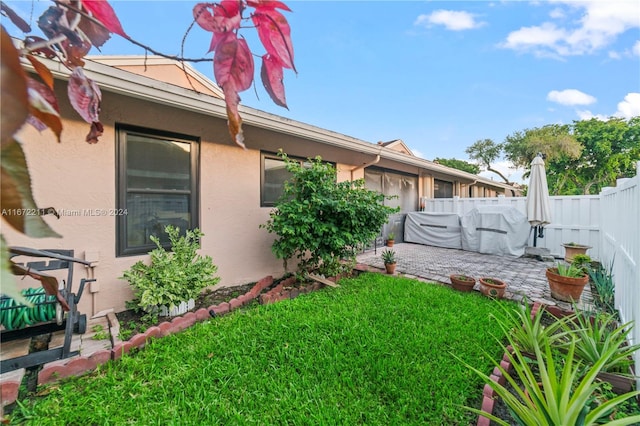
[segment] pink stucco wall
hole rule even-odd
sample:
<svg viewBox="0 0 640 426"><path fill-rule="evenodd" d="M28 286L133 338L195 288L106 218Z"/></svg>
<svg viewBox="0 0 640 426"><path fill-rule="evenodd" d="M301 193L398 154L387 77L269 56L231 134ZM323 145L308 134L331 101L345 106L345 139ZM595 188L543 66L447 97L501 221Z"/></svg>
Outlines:
<svg viewBox="0 0 640 426"><path fill-rule="evenodd" d="M99 283L96 293L86 292L81 301L80 310L91 315L110 308L120 311L132 295L127 282L119 279L123 271L145 256L115 257L116 217L109 215L90 215L89 210L116 208L116 154L114 125L118 122L200 136L200 227L204 233L201 253L211 256L219 269L220 285L231 286L255 281L268 274L283 274L282 263L269 251L273 237L257 227L268 219L269 208L260 208L260 151L244 150L228 143L226 124L223 120L186 112L108 93L104 94L101 117L105 130L98 144L91 145L83 142L89 125L76 119L65 99L64 93L59 94L63 116L74 117L73 121L65 120L62 140L59 145L49 130L41 133L26 125L19 135L30 169L34 197L39 207L53 207L65 214L59 219L49 215L43 217L64 239L37 239L25 237L3 222L2 231L9 245L43 248L73 248L79 258L91 257L99 260L93 272ZM83 267L76 266L76 282L91 273Z"/></svg>

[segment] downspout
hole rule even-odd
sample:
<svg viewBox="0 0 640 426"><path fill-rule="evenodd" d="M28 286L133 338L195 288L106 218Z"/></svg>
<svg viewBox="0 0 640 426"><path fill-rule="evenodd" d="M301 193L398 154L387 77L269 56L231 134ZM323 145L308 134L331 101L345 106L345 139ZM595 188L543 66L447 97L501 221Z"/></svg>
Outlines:
<svg viewBox="0 0 640 426"><path fill-rule="evenodd" d="M350 179L352 183L354 180L353 175L354 177L354 172L358 170L363 169L372 165L377 164L380 160L380 154L378 154L375 159L369 162L359 166L353 167L350 171L351 174Z"/></svg>

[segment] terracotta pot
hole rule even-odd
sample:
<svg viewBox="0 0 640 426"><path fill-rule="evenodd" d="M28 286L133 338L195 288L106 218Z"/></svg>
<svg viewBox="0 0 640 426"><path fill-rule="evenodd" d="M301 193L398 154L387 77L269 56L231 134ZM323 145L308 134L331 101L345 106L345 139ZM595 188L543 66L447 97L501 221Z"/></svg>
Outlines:
<svg viewBox="0 0 640 426"><path fill-rule="evenodd" d="M566 244L562 244L565 249L565 258L564 258L566 262L571 263L576 255L581 254L586 254L586 251L591 248L590 246L580 245L578 244L574 245Z"/></svg>
<svg viewBox="0 0 640 426"><path fill-rule="evenodd" d="M393 247L394 243L394 240L387 240L386 242L386 246L389 247Z"/></svg>
<svg viewBox="0 0 640 426"><path fill-rule="evenodd" d="M385 263L385 267L387 274L394 274L396 266L396 263Z"/></svg>
<svg viewBox="0 0 640 426"><path fill-rule="evenodd" d="M501 298L503 297L507 285L504 281L494 278L485 277L479 278L480 286L480 292L488 297Z"/></svg>
<svg viewBox="0 0 640 426"><path fill-rule="evenodd" d="M585 274L581 277L575 278L562 276L557 273L557 268L547 268L546 273L547 278L550 288L552 297L562 301L570 302L579 300L585 285L588 284L589 276Z"/></svg>
<svg viewBox="0 0 640 426"><path fill-rule="evenodd" d="M476 282L475 278L460 274L450 274L450 280L454 289L460 291L464 292L468 292L472 291ZM460 279L465 278L467 279Z"/></svg>

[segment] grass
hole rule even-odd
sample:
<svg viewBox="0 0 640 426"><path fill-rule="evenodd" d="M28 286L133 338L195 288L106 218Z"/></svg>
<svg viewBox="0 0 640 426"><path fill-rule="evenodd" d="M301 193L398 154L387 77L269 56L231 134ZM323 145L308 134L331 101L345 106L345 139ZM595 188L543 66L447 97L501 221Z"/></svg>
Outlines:
<svg viewBox="0 0 640 426"><path fill-rule="evenodd" d="M480 378L451 355L456 354L463 362L488 373L493 369L492 359L500 358L502 349L493 337L495 324L490 315L497 302L476 294L460 293L443 286L428 285L412 279L390 277L379 274L364 274L357 278L341 281L341 287L308 294L289 301L256 307L198 324L181 333L154 341L144 349L115 363L109 363L90 375L56 384L39 391L49 395L21 401L12 416L12 422L43 425L72 424L275 424L312 425L473 424L475 416L461 409L461 405L479 406L483 386Z"/></svg>

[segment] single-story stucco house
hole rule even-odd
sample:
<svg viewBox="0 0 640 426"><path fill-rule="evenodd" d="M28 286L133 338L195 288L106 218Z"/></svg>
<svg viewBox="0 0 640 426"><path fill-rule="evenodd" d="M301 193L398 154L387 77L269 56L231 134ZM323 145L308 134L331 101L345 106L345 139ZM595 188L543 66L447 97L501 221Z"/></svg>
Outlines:
<svg viewBox="0 0 640 426"><path fill-rule="evenodd" d="M94 262L94 268L77 267L76 276L97 278L80 302L79 310L89 316L111 309L122 311L133 295L127 282L117 278L136 261L147 258L146 254L153 246L148 237L167 224L200 229L204 232L201 253L211 256L218 267L219 285L230 286L253 282L267 275L283 275L283 265L271 252L270 247L274 237L258 227L265 222L286 178L282 162L275 154L282 148L291 158L302 159L318 156L336 165L338 181L365 178L367 187L400 197L391 201L405 212L418 210L420 197L484 197L521 195L517 188L415 157L401 140L384 143L372 143L247 107L239 107L244 123L246 151L235 145L228 134L225 105L220 88L192 67L159 57L128 56L87 58L85 73L98 84L103 94L101 120L104 125L104 133L97 144L85 143L88 126L71 107L67 98L68 71L57 62L41 59L53 70L64 128L60 144L49 129L41 133L26 124L19 134L30 170L34 197L39 207L53 206L60 214L60 219L50 215L43 217L63 238L33 239L18 233L5 223L2 231L9 245L48 249L75 249L75 256Z"/></svg>

